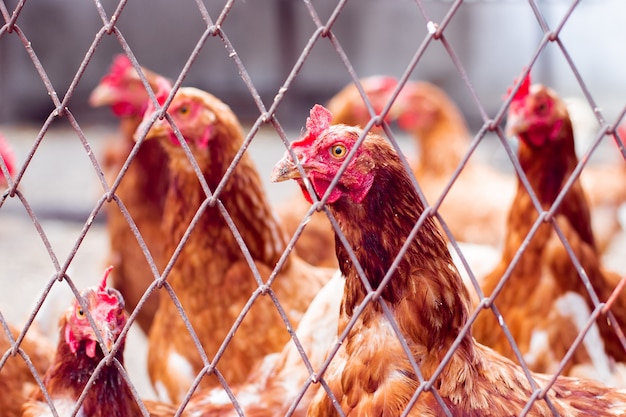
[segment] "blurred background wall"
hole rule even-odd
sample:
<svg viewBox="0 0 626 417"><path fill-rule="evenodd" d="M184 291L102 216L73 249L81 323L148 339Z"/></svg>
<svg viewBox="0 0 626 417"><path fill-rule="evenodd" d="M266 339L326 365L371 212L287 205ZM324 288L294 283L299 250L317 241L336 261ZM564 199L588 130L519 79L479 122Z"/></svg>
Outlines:
<svg viewBox="0 0 626 417"><path fill-rule="evenodd" d="M537 50L544 33L527 1L471 1L462 4L443 33L463 66L482 104L492 117L501 105L503 94ZM561 40L589 91L607 117L613 117L621 112L626 101L625 51L626 35L626 2L619 0L581 1L550 0L537 2L542 16L554 30L569 10L575 7L561 31ZM440 23L453 5L451 1L379 0L348 1L333 25L333 32L358 75L363 76L382 73L401 76L427 35L426 17ZM235 49L267 109L291 71L316 28L305 2L292 0L248 0L236 2L223 21L221 28ZM57 93L63 98L103 23L94 2L70 0L27 1L16 22L25 35ZM126 3L116 25L140 64L176 80L207 26L195 1L132 0ZM0 123L42 123L54 108L44 85L19 37L14 33L4 33L0 40ZM325 101L350 80L347 68L328 39L319 39L277 111L281 124L300 127L312 103ZM253 121L260 113L220 37L209 37L182 84L210 90L231 105L244 121ZM429 44L410 77L437 82L456 99L475 129L482 124L476 104L453 61L439 40ZM114 54L123 52L115 35L108 35L98 44L70 100L70 109L80 122L113 122L113 117L102 109L90 109L87 104L88 94L107 69ZM582 97L581 86L558 45L551 42L539 56L533 68L534 79L550 85L563 95ZM326 22L337 5L335 0L312 0L321 22ZM225 1L206 1L205 7L213 23L219 19ZM115 1L105 0L101 5L109 17L119 6ZM4 1L10 15L18 0Z"/></svg>

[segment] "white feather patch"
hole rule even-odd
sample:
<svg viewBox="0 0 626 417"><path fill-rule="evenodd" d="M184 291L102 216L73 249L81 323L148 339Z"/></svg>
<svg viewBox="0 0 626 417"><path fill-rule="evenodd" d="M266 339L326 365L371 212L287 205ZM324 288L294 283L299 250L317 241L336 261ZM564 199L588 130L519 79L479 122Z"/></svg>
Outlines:
<svg viewBox="0 0 626 417"><path fill-rule="evenodd" d="M604 382L609 380L611 375L611 367L609 359L605 351L604 343L596 323L594 323L587 332L582 342L601 381ZM580 333L582 331L591 314L591 313L584 298L578 294L574 293L567 293L555 301L555 305L562 316L570 318Z"/></svg>
<svg viewBox="0 0 626 417"><path fill-rule="evenodd" d="M74 409L76 405L76 400L69 398L54 398L53 403L56 411L59 417L70 416ZM39 417L53 417L54 415L47 402L40 402L41 414L39 414ZM86 417L82 405L75 416L77 417Z"/></svg>
<svg viewBox="0 0 626 417"><path fill-rule="evenodd" d="M196 376L190 363L185 357L171 350L167 360L168 376L176 380L177 382L177 386L180 387L179 391L176 395L177 398L184 396L187 390L192 384ZM160 400L166 402L173 402L173 400L170 396L166 387L161 380L154 381L154 387L157 395Z"/></svg>

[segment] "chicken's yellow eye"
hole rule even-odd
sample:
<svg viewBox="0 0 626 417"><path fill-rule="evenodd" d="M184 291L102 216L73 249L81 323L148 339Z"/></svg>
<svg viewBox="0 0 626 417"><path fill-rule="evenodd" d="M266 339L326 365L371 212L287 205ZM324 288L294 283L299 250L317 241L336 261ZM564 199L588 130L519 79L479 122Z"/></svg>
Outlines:
<svg viewBox="0 0 626 417"><path fill-rule="evenodd" d="M190 111L190 107L187 105L182 105L179 109L179 113L184 116L185 115L187 115Z"/></svg>
<svg viewBox="0 0 626 417"><path fill-rule="evenodd" d="M331 147L330 150L331 155L335 158L341 158L345 156L347 152L347 148L342 144L338 144Z"/></svg>
<svg viewBox="0 0 626 417"><path fill-rule="evenodd" d="M84 311L80 305L79 304L76 308L76 316L81 319L83 319L87 316L86 315Z"/></svg>

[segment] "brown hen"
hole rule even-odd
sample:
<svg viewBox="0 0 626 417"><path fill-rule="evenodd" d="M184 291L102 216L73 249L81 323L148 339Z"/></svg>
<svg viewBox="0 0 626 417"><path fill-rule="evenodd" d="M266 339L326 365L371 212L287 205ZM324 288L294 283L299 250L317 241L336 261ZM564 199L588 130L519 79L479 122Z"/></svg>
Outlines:
<svg viewBox="0 0 626 417"><path fill-rule="evenodd" d="M369 133L358 149L354 149L363 131L359 128L330 124L331 114L319 105L312 109L304 138L292 144L292 149L318 195L329 194L328 206L336 217L355 257L339 242L336 247L340 268L346 280L338 333L341 344L322 375L329 389L319 389L308 411L309 416L335 416L340 407L345 416L441 416L517 416L524 410L528 416L566 415L571 416L625 415L626 411L626 392L608 388L592 380L558 377L549 388L551 375L530 374L534 382L530 383L521 367L490 349L475 342L469 330L468 321L471 305L468 293L453 263L444 239L432 217L421 218L423 205L394 149L380 136ZM294 179L302 185L303 181L295 163L288 152L273 170L273 181ZM329 189L330 183L344 164L348 164L336 187ZM534 383L547 391L533 399Z"/></svg>
<svg viewBox="0 0 626 417"><path fill-rule="evenodd" d="M130 214L154 260L159 274L163 269L166 261L161 253L161 223L165 192L168 186L167 155L157 143L147 142L139 148L118 186L115 193L122 202ZM92 106L110 106L115 115L120 118L120 135L108 138L103 157L103 166L109 185L113 184L127 160L135 144L133 136L148 106L149 95L137 72L126 55L117 55L108 73L91 93L89 101ZM106 208L108 233L110 241L110 262L115 267L111 275L113 286L121 292L127 303L127 308L132 312L154 279L154 274L139 243L118 205L113 200ZM144 332L148 332L158 305L158 296L151 293L136 316L136 321ZM166 93L170 91L171 85L164 77L142 68L153 92Z"/></svg>
<svg viewBox="0 0 626 417"><path fill-rule="evenodd" d="M149 139L156 137L169 156L170 179L164 207L162 240L167 253L173 253L185 239L172 262L167 281L175 293L209 360L216 363L216 367L229 384L242 383L256 363L267 354L280 351L289 339L289 335L269 292L281 303L292 325L296 325L315 294L330 277L334 270L314 268L293 254L286 257L282 266L270 284L267 280L285 250L287 239L282 227L269 204L256 168L247 153L236 156L243 144L243 131L236 116L227 105L209 93L187 86L178 91L168 110L198 165L202 178L201 182L166 117L149 126L153 114L148 113L138 131ZM197 350L195 343L169 293L161 289L159 308L149 335L148 369L153 385L161 398L176 402L181 400L198 374L208 363ZM240 323L231 340L225 340L244 308L250 301L250 309ZM219 382L214 375L202 378L201 387L213 386ZM257 282L253 267L264 284ZM209 192L216 192L216 196L208 197Z"/></svg>
<svg viewBox="0 0 626 417"><path fill-rule="evenodd" d="M509 211L506 239L500 263L482 280L485 295L490 296L498 289L495 303L526 361L531 369L542 372L554 372L588 319L595 306L578 268L571 259L551 222L544 220L524 246L523 251L501 288L500 283L521 246L537 222L539 214L527 189L520 179L517 186L517 193ZM509 109L507 131L519 138L518 159L534 194L537 198L542 210L550 211L578 163L576 155L571 121L564 103L553 90L539 84L531 85L529 77L524 80ZM590 210L580 182L576 180L555 209L553 219L579 262L600 302L606 302L621 278L614 273L603 270L591 226ZM597 329L593 328L565 366L566 373L578 364L591 364L594 377L608 383L612 380L612 361L626 361L626 350L604 315L597 320ZM515 353L492 311L482 311L473 326L474 338L513 359ZM611 308L621 328L626 324L626 293L621 293Z"/></svg>
<svg viewBox="0 0 626 417"><path fill-rule="evenodd" d="M43 379L46 394L37 386L23 408L23 417L41 417L54 415L51 410L52 405L58 416L62 417L71 415L92 417L135 416L143 415L139 402L134 396L120 368L124 366L123 351L126 337L122 333L127 321L123 298L117 290L107 287L106 282L111 267L105 273L99 286L85 290L82 294L82 303L75 299L59 321L59 339L54 358ZM173 416L176 410L169 405L146 401L142 403L152 417ZM108 364L101 364L105 359L103 347L108 351L115 349L114 359ZM95 372L100 373L90 383L90 379ZM95 327L90 322L89 314Z"/></svg>

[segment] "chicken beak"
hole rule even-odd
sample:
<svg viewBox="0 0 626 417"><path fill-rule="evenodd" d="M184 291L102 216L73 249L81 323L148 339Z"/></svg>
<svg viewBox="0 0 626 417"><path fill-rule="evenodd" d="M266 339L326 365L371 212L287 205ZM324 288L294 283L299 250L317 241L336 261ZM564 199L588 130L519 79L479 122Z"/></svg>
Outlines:
<svg viewBox="0 0 626 417"><path fill-rule="evenodd" d="M99 329L104 343L104 344L109 352L112 348L116 340L120 333L119 329L113 324L107 324Z"/></svg>
<svg viewBox="0 0 626 417"><path fill-rule="evenodd" d="M273 182L280 182L292 179L300 179L301 177L300 173L296 165L293 161L289 152L286 152L283 158L277 162L272 172L270 179Z"/></svg>
<svg viewBox="0 0 626 417"><path fill-rule="evenodd" d="M169 123L166 118L160 119L156 119L150 127L151 115L146 114L146 116L137 129L133 137L136 142L140 140L143 136L147 140L167 135L168 133ZM145 132L145 135L142 134Z"/></svg>
<svg viewBox="0 0 626 417"><path fill-rule="evenodd" d="M505 135L508 137L513 137L526 130L527 124L525 118L520 115L516 114L509 114L506 124L505 129Z"/></svg>
<svg viewBox="0 0 626 417"><path fill-rule="evenodd" d="M96 87L92 92L89 97L88 102L90 106L94 107L98 107L112 104L115 99L113 93L113 91L108 85L102 84Z"/></svg>

